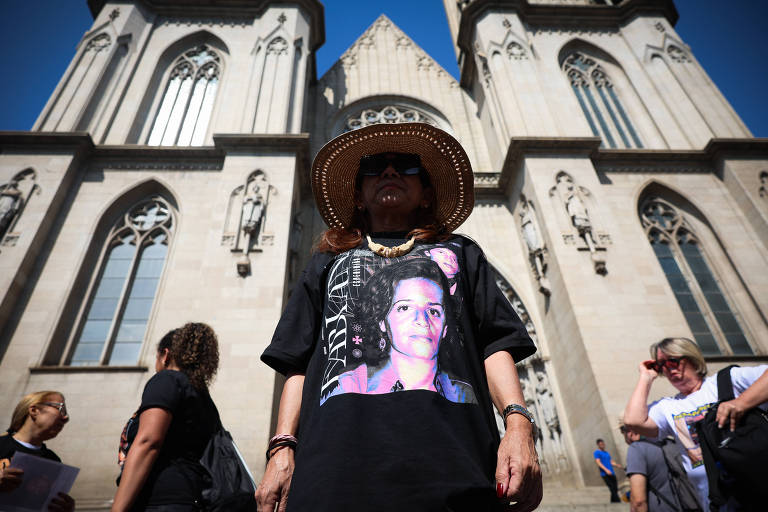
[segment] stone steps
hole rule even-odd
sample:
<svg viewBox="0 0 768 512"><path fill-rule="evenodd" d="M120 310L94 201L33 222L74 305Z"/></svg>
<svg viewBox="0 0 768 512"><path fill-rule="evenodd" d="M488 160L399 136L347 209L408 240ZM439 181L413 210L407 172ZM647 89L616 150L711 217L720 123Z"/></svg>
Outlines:
<svg viewBox="0 0 768 512"><path fill-rule="evenodd" d="M543 500L537 510L543 512L566 512L611 511L615 512L628 510L629 503L609 503L610 495L606 486L596 486L577 489L545 484Z"/></svg>

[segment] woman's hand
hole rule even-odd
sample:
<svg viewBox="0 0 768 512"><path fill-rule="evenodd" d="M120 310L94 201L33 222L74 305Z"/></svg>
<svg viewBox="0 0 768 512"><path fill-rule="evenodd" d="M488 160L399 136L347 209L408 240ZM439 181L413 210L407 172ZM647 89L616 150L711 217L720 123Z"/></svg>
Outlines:
<svg viewBox="0 0 768 512"><path fill-rule="evenodd" d="M656 361L652 359L642 361L639 366L639 371L641 378L644 377L648 378L651 380L658 378L659 374L654 368Z"/></svg>
<svg viewBox="0 0 768 512"><path fill-rule="evenodd" d="M507 430L499 445L496 470L497 496L507 502L514 502L508 509L521 512L533 511L540 504L543 494L541 472L533 438L532 425L527 418L519 414L512 414L507 417Z"/></svg>
<svg viewBox="0 0 768 512"><path fill-rule="evenodd" d="M725 426L729 426L730 431L734 431L739 421L748 409L742 403L739 397L732 400L721 403L718 405L716 418L719 428L724 428Z"/></svg>
<svg viewBox="0 0 768 512"><path fill-rule="evenodd" d="M287 504L287 498L291 482L294 469L294 453L292 449L288 447L283 447L274 452L268 463L263 477L256 490L255 494L258 510L262 511L272 512L276 504L278 505L277 512L285 512Z"/></svg>
<svg viewBox="0 0 768 512"><path fill-rule="evenodd" d="M71 512L75 510L75 502L72 497L65 493L58 493L57 497L54 497L49 505L48 510L51 512Z"/></svg>
<svg viewBox="0 0 768 512"><path fill-rule="evenodd" d="M0 469L0 492L9 492L17 488L21 484L24 473L22 469L8 466Z"/></svg>

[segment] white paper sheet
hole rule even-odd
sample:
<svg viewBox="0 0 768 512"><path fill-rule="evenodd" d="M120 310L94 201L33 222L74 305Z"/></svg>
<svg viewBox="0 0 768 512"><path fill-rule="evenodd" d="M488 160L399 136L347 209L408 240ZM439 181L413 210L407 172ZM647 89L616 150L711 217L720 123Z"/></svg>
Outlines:
<svg viewBox="0 0 768 512"><path fill-rule="evenodd" d="M68 494L79 472L78 468L21 452L16 452L11 460L10 467L21 468L24 472L21 485L13 491L0 493L0 512L47 512L49 502L61 492Z"/></svg>

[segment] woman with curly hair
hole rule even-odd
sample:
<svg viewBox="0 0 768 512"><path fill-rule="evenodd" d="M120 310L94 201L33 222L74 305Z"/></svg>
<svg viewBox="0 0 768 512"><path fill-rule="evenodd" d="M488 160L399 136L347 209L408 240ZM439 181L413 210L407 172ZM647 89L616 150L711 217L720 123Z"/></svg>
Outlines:
<svg viewBox="0 0 768 512"><path fill-rule="evenodd" d="M150 511L179 512L198 510L206 472L199 462L208 442L217 430L219 423L218 411L209 394L208 387L218 369L219 355L217 338L212 328L204 323L188 323L167 333L158 344L155 368L157 373L148 381L144 389L140 407L129 421L122 433L119 458L121 469L112 511Z"/></svg>

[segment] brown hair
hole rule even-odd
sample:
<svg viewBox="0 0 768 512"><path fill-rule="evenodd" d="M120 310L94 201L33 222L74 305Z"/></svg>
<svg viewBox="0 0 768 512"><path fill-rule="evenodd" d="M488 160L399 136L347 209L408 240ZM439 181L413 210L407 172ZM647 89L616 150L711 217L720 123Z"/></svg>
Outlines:
<svg viewBox="0 0 768 512"><path fill-rule="evenodd" d="M161 340L158 346L158 352L168 349L171 360L185 373L194 387L200 390L207 388L218 370L219 354L217 336L211 327L203 323L187 323L181 327L168 332Z"/></svg>
<svg viewBox="0 0 768 512"><path fill-rule="evenodd" d="M14 410L9 428L7 430L10 434L17 432L21 429L29 415L29 408L34 405L41 404L50 395L60 395L64 401L64 395L57 391L45 390L27 394L19 401Z"/></svg>
<svg viewBox="0 0 768 512"><path fill-rule="evenodd" d="M665 338L650 346L651 357L655 360L657 356L657 350L659 350L667 356L687 358L693 364L698 375L702 377L706 376L707 372L707 365L702 353L697 344L688 338L680 337Z"/></svg>
<svg viewBox="0 0 768 512"><path fill-rule="evenodd" d="M362 242L366 234L371 232L367 217L362 211L355 209L349 227L341 228L329 228L322 234L312 250L316 252L329 252L335 254L339 254L359 246ZM416 241L427 242L440 242L451 238L452 234L436 221L435 214L436 204L433 200L428 208L417 210L414 223L416 227L409 232L407 237L414 237ZM427 172L423 170L420 175L423 188L433 188ZM359 192L362 179L358 176L355 183L355 191Z"/></svg>

